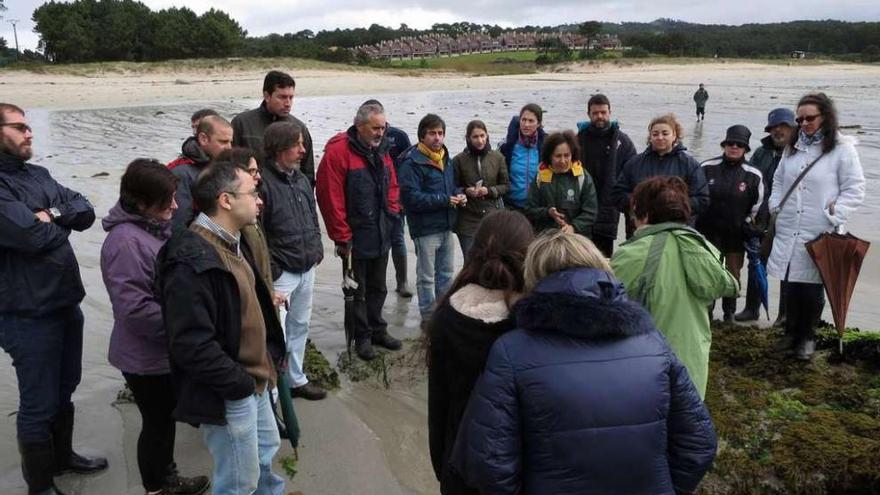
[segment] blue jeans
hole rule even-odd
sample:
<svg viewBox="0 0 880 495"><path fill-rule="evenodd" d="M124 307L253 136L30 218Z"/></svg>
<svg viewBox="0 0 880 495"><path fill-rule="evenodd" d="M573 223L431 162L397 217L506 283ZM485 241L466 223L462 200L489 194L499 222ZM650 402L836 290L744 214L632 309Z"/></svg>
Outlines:
<svg viewBox="0 0 880 495"><path fill-rule="evenodd" d="M19 407L17 417L17 435L20 442L27 443L51 441L51 423L59 411L72 408L71 396L80 382L84 318L79 306L73 306L46 315L28 316L9 314L0 314L0 345L10 356L17 375L19 391Z"/></svg>
<svg viewBox="0 0 880 495"><path fill-rule="evenodd" d="M261 394L256 394L241 400L225 401L227 425L201 425L204 441L213 458L214 464L212 479L212 495L283 495L285 487L285 480L271 471L273 457L280 448L280 438L269 398L270 391L268 389Z"/></svg>
<svg viewBox="0 0 880 495"><path fill-rule="evenodd" d="M281 309L280 316L284 326L289 357L288 362L288 373L291 387L297 388L307 384L308 380L303 371L303 363L306 343L309 332L309 325L312 309L313 292L315 280L315 266L303 273L293 273L284 271L274 283L274 290L285 294L289 310Z"/></svg>
<svg viewBox="0 0 880 495"><path fill-rule="evenodd" d="M417 290L419 309L423 321L428 319L433 309L434 302L444 294L450 284L453 274L453 264L454 250L451 231L426 235L414 239L415 250L417 257Z"/></svg>

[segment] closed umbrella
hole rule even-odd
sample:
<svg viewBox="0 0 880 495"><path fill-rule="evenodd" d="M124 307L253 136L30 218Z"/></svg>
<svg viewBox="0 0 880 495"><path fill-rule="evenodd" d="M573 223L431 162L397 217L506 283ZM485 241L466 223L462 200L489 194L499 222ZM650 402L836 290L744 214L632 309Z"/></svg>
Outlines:
<svg viewBox="0 0 880 495"><path fill-rule="evenodd" d="M757 237L751 237L745 244L745 248L749 263L748 267L749 285L753 287L757 287L761 298L761 302L769 319L768 300L769 286L766 269L760 255L761 249L761 240Z"/></svg>
<svg viewBox="0 0 880 495"><path fill-rule="evenodd" d="M814 240L806 243L806 248L817 268L821 276L827 297L832 309L834 322L840 337L839 343L841 355L843 351L843 343L842 339L849 305L862 264L870 243L847 233L837 232L833 233L824 233Z"/></svg>
<svg viewBox="0 0 880 495"><path fill-rule="evenodd" d="M349 363L351 360L351 344L355 337L354 304L354 299L359 285L354 276L352 266L351 253L349 252L346 257L346 263L343 272L343 279L342 286L344 297L344 329Z"/></svg>
<svg viewBox="0 0 880 495"><path fill-rule="evenodd" d="M280 432L282 436L288 438L294 451L295 458L298 458L298 444L300 436L300 428L290 392L290 389L286 373L283 370L278 373L277 383L278 397L278 401L281 407L284 431Z"/></svg>

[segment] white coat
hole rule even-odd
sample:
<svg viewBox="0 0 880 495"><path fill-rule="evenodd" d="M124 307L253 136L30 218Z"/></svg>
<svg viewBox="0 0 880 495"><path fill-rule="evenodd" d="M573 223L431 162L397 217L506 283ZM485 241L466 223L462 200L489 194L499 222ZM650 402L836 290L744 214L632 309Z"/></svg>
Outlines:
<svg viewBox="0 0 880 495"><path fill-rule="evenodd" d="M816 267L806 250L805 244L823 233L828 232L845 223L862 203L865 195L865 180L862 167L855 146L855 138L838 134L838 143L833 150L818 160L779 212L779 203L803 169L822 153L822 142L806 146L799 141L793 153L787 148L774 175L772 193L769 202L770 212L777 212L776 233L767 267L769 276L784 280L788 272L788 281L821 284L822 280ZM833 214L828 207L834 202Z"/></svg>

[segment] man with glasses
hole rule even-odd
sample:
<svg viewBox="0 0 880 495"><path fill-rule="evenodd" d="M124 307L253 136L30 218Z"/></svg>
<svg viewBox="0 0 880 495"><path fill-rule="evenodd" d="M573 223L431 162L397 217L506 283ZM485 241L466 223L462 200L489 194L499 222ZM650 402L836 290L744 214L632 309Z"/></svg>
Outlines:
<svg viewBox="0 0 880 495"><path fill-rule="evenodd" d="M262 218L272 262L272 275L275 291L284 295L286 303L281 310L281 320L284 326L289 354L289 380L292 396L313 400L324 399L327 391L310 381L302 371L311 315L316 266L323 260L323 249L314 192L308 179L299 168L305 153L302 128L293 122L281 121L268 125L263 140L264 152L262 194L265 203Z"/></svg>
<svg viewBox="0 0 880 495"><path fill-rule="evenodd" d="M213 493L253 493L261 495L283 495L285 480L272 472L272 460L281 443L269 397L285 352L283 332L277 319L270 289L256 281L258 276L242 253L241 230L256 222L260 200L254 177L231 162L215 162L198 179L192 194L201 211L189 228L176 230L158 257L160 297L178 398L175 416L180 421L200 425L206 445L214 460Z"/></svg>
<svg viewBox="0 0 880 495"><path fill-rule="evenodd" d="M233 129L228 121L222 117L215 115L203 117L198 126L196 136L187 139L184 143L181 156L169 163L168 167L179 179L175 197L178 205L173 217L172 222L174 227L188 226L195 216L192 194L192 188L199 175L213 159L217 158L222 151L232 148Z"/></svg>
<svg viewBox="0 0 880 495"><path fill-rule="evenodd" d="M16 419L19 448L22 460L22 470L30 494L55 494L53 476L62 472L90 473L106 469L107 459L83 457L72 451L74 408L71 397L80 381L84 318L79 306L85 294L76 258L68 238L72 231L85 231L96 220L93 208L86 197L57 183L45 168L31 164L33 132L27 122L24 110L14 104L0 103L0 295L0 345L11 357L18 381L19 407Z"/></svg>
<svg viewBox="0 0 880 495"><path fill-rule="evenodd" d="M761 172L747 163L745 155L750 150L749 143L751 133L747 127L742 125L735 125L728 128L725 139L720 143L724 153L719 157L708 160L701 164L709 186L710 204L706 212L698 217L696 228L722 253L728 271L738 279L744 260L745 242L750 238L758 235L755 226L755 218L763 201L763 186ZM736 297L722 298L723 322L733 322L736 308Z"/></svg>
<svg viewBox="0 0 880 495"><path fill-rule="evenodd" d="M753 154L749 161L751 165L759 170L763 176L764 195L756 219L756 226L765 233L769 226L770 216L768 202L772 192L773 178L785 148L789 143L797 129L794 112L787 108L776 108L769 113L767 125L764 130L769 134L761 140L761 145ZM735 315L735 320L744 322L758 320L761 295L750 277L746 293L745 309ZM783 326L785 319L784 281L780 281L779 311L774 326ZM761 260L766 265L766 258Z"/></svg>

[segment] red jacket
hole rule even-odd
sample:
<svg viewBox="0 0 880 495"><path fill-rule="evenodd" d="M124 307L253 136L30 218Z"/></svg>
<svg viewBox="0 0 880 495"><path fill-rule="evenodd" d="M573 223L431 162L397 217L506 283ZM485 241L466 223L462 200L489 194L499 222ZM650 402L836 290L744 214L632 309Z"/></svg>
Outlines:
<svg viewBox="0 0 880 495"><path fill-rule="evenodd" d="M337 244L351 244L354 258L374 258L386 254L390 248L392 228L400 211L399 188L393 162L384 145L376 152L368 150L357 140L355 127L351 126L348 131L337 134L327 144L317 172L316 196L329 237ZM381 167L371 165L367 157L372 155L382 163Z"/></svg>

